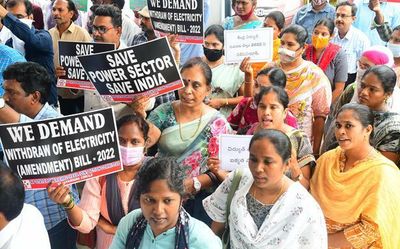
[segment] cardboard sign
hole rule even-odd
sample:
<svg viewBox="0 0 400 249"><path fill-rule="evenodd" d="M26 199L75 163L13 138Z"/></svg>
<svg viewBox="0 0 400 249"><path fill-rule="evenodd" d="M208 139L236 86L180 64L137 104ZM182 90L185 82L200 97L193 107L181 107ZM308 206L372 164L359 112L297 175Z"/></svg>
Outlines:
<svg viewBox="0 0 400 249"><path fill-rule="evenodd" d="M120 160L119 143L114 115L112 108L100 110L52 119L27 123L0 125L0 137L4 150L4 155L7 160L9 167L21 177L26 189L44 189L50 181L59 182L70 184L119 171L123 169Z"/></svg>
<svg viewBox="0 0 400 249"><path fill-rule="evenodd" d="M77 56L82 55L86 55L115 50L115 44L101 43L80 42L62 41L58 41L59 49L59 58L60 66L64 67L67 76L59 77L57 84L57 87L72 88L76 89L91 90L95 90L95 88L89 79L81 66Z"/></svg>
<svg viewBox="0 0 400 249"><path fill-rule="evenodd" d="M155 97L178 89L184 86L181 79L172 53L166 38L160 38L134 47L91 55L83 56L78 57L81 64L93 84L99 93L106 101L125 102L129 102L141 96Z"/></svg>
<svg viewBox="0 0 400 249"><path fill-rule="evenodd" d="M177 41L182 43L203 44L203 36L204 30L203 25L204 13L203 15L204 4L203 0L147 0L147 3L153 27L158 36L164 36L168 34L179 34Z"/></svg>
<svg viewBox="0 0 400 249"><path fill-rule="evenodd" d="M227 171L232 171L238 168L248 167L249 155L249 144L252 137L251 135L241 135L221 134L219 138L219 152L220 168Z"/></svg>
<svg viewBox="0 0 400 249"><path fill-rule="evenodd" d="M250 62L268 62L272 61L273 55L273 28L261 28L259 29L235 30L224 30L224 39L225 43L224 47L225 53L225 64L231 64L239 63L246 57L250 57Z"/></svg>

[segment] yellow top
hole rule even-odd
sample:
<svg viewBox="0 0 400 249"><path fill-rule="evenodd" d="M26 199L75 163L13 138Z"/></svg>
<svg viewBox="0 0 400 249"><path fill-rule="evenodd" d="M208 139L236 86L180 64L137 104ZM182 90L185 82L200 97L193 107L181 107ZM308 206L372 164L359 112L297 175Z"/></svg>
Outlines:
<svg viewBox="0 0 400 249"><path fill-rule="evenodd" d="M320 157L317 161L317 166L310 185L311 193L320 205L326 218L342 224L353 224L358 221L362 222L365 219L376 224L380 237L380 241L385 249L396 249L400 248L400 238L399 234L400 226L400 218L398 211L400 204L400 172L394 163L375 150L365 159L356 162L352 168L345 172L340 172L340 159L343 155L343 151L339 146L335 149L327 152Z"/></svg>

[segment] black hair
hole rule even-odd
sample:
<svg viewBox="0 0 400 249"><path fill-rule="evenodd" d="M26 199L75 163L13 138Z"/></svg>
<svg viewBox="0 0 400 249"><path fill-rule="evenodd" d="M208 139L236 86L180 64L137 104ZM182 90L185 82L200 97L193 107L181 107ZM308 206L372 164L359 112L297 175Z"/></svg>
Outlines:
<svg viewBox="0 0 400 249"><path fill-rule="evenodd" d="M396 85L397 77L395 71L391 68L385 65L376 65L378 66L373 66L367 69L362 78L363 80L367 74L372 73L376 75L380 81L384 90L384 92L388 94L392 94Z"/></svg>
<svg viewBox="0 0 400 249"><path fill-rule="evenodd" d="M351 3L348 1L343 1L345 2L338 3L336 6L336 11L339 7L344 6L350 6L351 8L351 14L353 17L356 16L357 11L357 7L356 4L352 3Z"/></svg>
<svg viewBox="0 0 400 249"><path fill-rule="evenodd" d="M210 86L211 84L212 76L212 72L210 68L207 63L206 63L199 57L195 57L191 59L190 59L181 67L180 72L181 74L186 70L194 67L197 66L201 68L204 78L205 76L207 86Z"/></svg>
<svg viewBox="0 0 400 249"><path fill-rule="evenodd" d="M122 10L125 4L125 0L112 0L112 3L121 10Z"/></svg>
<svg viewBox="0 0 400 249"><path fill-rule="evenodd" d="M24 186L20 178L8 167L0 160L0 213L2 213L8 221L10 221L17 217L21 212L24 204L25 194Z"/></svg>
<svg viewBox="0 0 400 249"><path fill-rule="evenodd" d="M183 168L176 162L176 158L170 157L155 157L150 160L142 166L139 170L137 174L135 183L136 187L135 195L135 199L139 200L141 195L149 192L151 183L156 180L166 180L169 188L173 192L177 192L182 198L185 194L184 182L186 175Z"/></svg>
<svg viewBox="0 0 400 249"><path fill-rule="evenodd" d="M286 86L287 79L286 75L282 69L277 67L268 67L261 70L257 73L257 77L261 75L264 75L268 76L269 80L270 81L272 85L277 86L283 88L287 87Z"/></svg>
<svg viewBox="0 0 400 249"><path fill-rule="evenodd" d="M214 34L219 41L223 44L224 44L224 28L220 25L210 25L206 30L204 34L204 37L207 37L209 35Z"/></svg>
<svg viewBox="0 0 400 249"><path fill-rule="evenodd" d="M128 124L135 123L142 132L145 141L146 140L148 139L149 126L147 122L141 117L137 115L133 114L130 115L126 115L120 118L117 122L117 130L118 130L123 126Z"/></svg>
<svg viewBox="0 0 400 249"><path fill-rule="evenodd" d="M79 14L78 9L77 9L75 4L73 0L65 0L67 3L67 7L69 11L73 11L74 13L74 15L72 17L72 21L74 21L78 18Z"/></svg>
<svg viewBox="0 0 400 249"><path fill-rule="evenodd" d="M327 18L323 18L319 20L318 20L314 27L314 29L317 27L322 25L323 26L327 27L329 31L330 36L332 36L334 32L335 24L334 26L334 21L331 19Z"/></svg>
<svg viewBox="0 0 400 249"><path fill-rule="evenodd" d="M394 29L393 27L393 32L399 30L400 30L400 25L396 26Z"/></svg>
<svg viewBox="0 0 400 249"><path fill-rule="evenodd" d="M122 14L121 10L117 7L113 5L109 4L105 4L103 5L99 5L95 10L94 15L97 16L106 16L111 17L113 26L116 27L122 27Z"/></svg>
<svg viewBox="0 0 400 249"><path fill-rule="evenodd" d="M50 91L51 79L46 69L42 66L37 63L33 62L18 62L8 66L3 72L3 76L4 80L15 80L20 83L22 89L26 92L26 96L33 93L37 91L40 93L40 103L44 105L47 101L48 97Z"/></svg>
<svg viewBox="0 0 400 249"><path fill-rule="evenodd" d="M276 151L279 155L284 163L287 163L291 157L292 150L292 146L291 142L289 138L286 134L281 131L274 129L264 129L255 133L252 138L250 142L249 148L250 150L254 142L259 140L266 139L273 144Z"/></svg>
<svg viewBox="0 0 400 249"><path fill-rule="evenodd" d="M26 9L26 13L28 16L32 14L33 14L33 10L32 3L28 0L10 0L5 2L5 7L8 8L12 8L20 4L24 4Z"/></svg>
<svg viewBox="0 0 400 249"><path fill-rule="evenodd" d="M353 117L359 121L364 128L367 128L370 124L373 128L374 126L374 114L370 109L368 106L356 103L350 103L343 105L339 110L336 116L336 118L337 118L339 114L345 111L350 110L354 113ZM370 141L372 140L373 136L373 129L370 135Z"/></svg>
<svg viewBox="0 0 400 249"><path fill-rule="evenodd" d="M287 106L288 108L289 98L286 92L283 88L276 86L270 86L266 87L262 87L261 86L260 91L255 97L255 101L257 105L259 104L263 96L267 94L272 92L276 94L280 103L286 110Z"/></svg>
<svg viewBox="0 0 400 249"><path fill-rule="evenodd" d="M251 2L253 6L257 6L257 0L250 0L250 2ZM236 4L237 0L232 0L232 5L231 5L233 9L235 2Z"/></svg>
<svg viewBox="0 0 400 249"><path fill-rule="evenodd" d="M303 27L299 25L295 24L293 24L287 27L281 32L280 37L287 33L290 33L294 35L296 40L300 45L302 47L304 47L308 36L308 34L307 30Z"/></svg>
<svg viewBox="0 0 400 249"><path fill-rule="evenodd" d="M266 15L264 20L268 18L273 19L277 27L281 30L284 28L285 22L285 18L284 14L280 11L273 11Z"/></svg>

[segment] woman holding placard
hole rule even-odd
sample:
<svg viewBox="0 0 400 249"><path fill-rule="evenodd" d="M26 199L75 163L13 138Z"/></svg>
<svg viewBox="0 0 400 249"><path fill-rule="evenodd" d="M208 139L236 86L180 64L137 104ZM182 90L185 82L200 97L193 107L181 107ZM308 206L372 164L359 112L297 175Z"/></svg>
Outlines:
<svg viewBox="0 0 400 249"><path fill-rule="evenodd" d="M243 83L244 79L244 74L240 69L238 65L228 64L224 64L224 28L220 25L212 25L206 29L204 36L204 43L203 47L205 55L204 60L210 67L212 71L211 94L206 100L208 105L218 110L226 117L230 114L233 109L233 107L239 103L243 97L244 87Z"/></svg>
<svg viewBox="0 0 400 249"><path fill-rule="evenodd" d="M224 223L228 222L230 239L230 249L250 248L254 249L291 248L327 249L327 234L323 214L317 203L300 183L294 182L283 174L288 169L291 156L291 141L283 132L268 128L257 133L251 139L249 149L249 167L234 171L228 177L211 196L208 197L202 202L207 213L213 220L212 229L217 235L221 235L226 228ZM227 202L229 202L230 211L227 211ZM238 171L242 174L238 181ZM238 183L237 188L233 183ZM233 194L233 198L227 197Z"/></svg>
<svg viewBox="0 0 400 249"><path fill-rule="evenodd" d="M94 241L86 241L91 248L106 249L110 246L118 224L121 218L130 211L139 207L139 204L131 198L134 192L134 181L137 172L142 165L145 159L145 151L147 146L149 126L143 118L135 115L127 115L118 120L117 125L120 144L121 158L124 170L117 173L88 180L85 184L80 202L77 206L69 194L69 189L62 184L55 188L49 185L47 189L50 199L59 204L64 205L68 216L69 225L82 233L88 233L95 229L97 239L94 246Z"/></svg>
<svg viewBox="0 0 400 249"><path fill-rule="evenodd" d="M185 208L192 216L201 220L207 223L211 223L211 221L204 211L201 204L202 199L209 195L211 187L219 183L216 175L209 171L207 164L207 160L210 155L214 156L216 146L208 146L216 144L219 134L231 133L231 128L223 115L213 108L204 103L205 97L209 95L211 90L212 70L201 58L197 57L186 62L181 69L181 74L185 87L178 90L180 100L161 105L151 112L148 118L150 126L150 133L149 135L151 144L158 143L158 156L172 156L177 157L177 161L185 170L187 177L185 181L185 187L187 192L193 194L195 198L188 200L185 204ZM135 104L136 112L145 115L144 106Z"/></svg>
<svg viewBox="0 0 400 249"><path fill-rule="evenodd" d="M224 20L223 26L225 30L242 29L251 29L258 28L262 27L263 23L255 14L254 11L257 4L257 0L232 0L232 8L236 15L228 17Z"/></svg>
<svg viewBox="0 0 400 249"><path fill-rule="evenodd" d="M290 139L293 151L289 169L284 173L294 181L299 181L305 188L309 189L309 180L311 177L311 170L315 164L315 159L312 153L312 147L308 138L304 132L287 125L284 121L286 116L289 101L288 96L284 89L274 86L269 87L263 87L255 98L255 101L257 105L257 113L259 122L255 124L248 130L247 135L251 135L261 130L268 129L276 129L285 133Z"/></svg>

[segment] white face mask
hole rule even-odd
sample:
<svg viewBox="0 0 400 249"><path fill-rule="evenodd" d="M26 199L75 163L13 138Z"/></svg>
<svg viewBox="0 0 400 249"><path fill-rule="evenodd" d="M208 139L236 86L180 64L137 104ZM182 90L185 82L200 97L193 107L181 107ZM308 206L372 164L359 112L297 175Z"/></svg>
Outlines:
<svg viewBox="0 0 400 249"><path fill-rule="evenodd" d="M120 146L121 157L121 161L124 167L125 166L133 166L139 163L143 160L144 156L144 147L128 147Z"/></svg>
<svg viewBox="0 0 400 249"><path fill-rule="evenodd" d="M25 50L24 45L25 45L24 41L23 41L13 34L11 35L13 44L13 48L17 50L24 56L25 56ZM29 27L30 30L32 28L33 20L29 19L19 19L19 21L23 23Z"/></svg>
<svg viewBox="0 0 400 249"><path fill-rule="evenodd" d="M398 44L388 43L387 46L391 51L393 53L393 57L396 58L400 57L400 44Z"/></svg>
<svg viewBox="0 0 400 249"><path fill-rule="evenodd" d="M285 63L289 63L295 61L296 57L296 52L285 48L280 47L278 50L278 55L279 53L281 62Z"/></svg>

